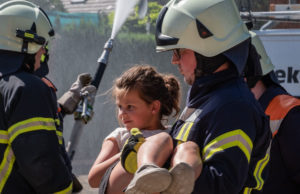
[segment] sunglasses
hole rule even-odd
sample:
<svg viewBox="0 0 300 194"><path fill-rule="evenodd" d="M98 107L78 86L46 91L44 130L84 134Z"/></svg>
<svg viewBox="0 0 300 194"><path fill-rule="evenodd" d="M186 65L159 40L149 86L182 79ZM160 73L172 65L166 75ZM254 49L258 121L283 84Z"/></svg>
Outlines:
<svg viewBox="0 0 300 194"><path fill-rule="evenodd" d="M174 55L178 60L181 59L182 54L188 50L189 49L180 48L182 49L173 49L173 53Z"/></svg>

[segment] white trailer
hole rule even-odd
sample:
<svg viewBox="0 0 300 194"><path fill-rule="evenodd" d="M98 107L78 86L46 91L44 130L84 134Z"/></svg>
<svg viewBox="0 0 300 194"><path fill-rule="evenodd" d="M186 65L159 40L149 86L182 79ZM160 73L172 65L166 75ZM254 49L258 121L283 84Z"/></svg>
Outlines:
<svg viewBox="0 0 300 194"><path fill-rule="evenodd" d="M255 31L258 35L262 41L265 47L267 53L275 67L275 72L279 81L284 88L291 94L295 96L300 97L300 29L273 29L271 30L261 30Z"/></svg>

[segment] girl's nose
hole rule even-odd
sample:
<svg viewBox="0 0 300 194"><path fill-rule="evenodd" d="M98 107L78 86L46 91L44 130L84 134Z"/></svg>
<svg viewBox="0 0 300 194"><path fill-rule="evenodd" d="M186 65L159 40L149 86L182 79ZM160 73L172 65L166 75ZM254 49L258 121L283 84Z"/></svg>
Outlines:
<svg viewBox="0 0 300 194"><path fill-rule="evenodd" d="M122 109L119 109L119 113L118 113L120 117L122 116L123 118L125 114L126 116L126 111Z"/></svg>

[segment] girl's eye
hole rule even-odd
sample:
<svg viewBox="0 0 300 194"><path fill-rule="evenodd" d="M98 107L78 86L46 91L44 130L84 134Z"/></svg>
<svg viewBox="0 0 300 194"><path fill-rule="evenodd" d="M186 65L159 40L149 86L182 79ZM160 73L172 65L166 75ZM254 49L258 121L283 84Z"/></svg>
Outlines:
<svg viewBox="0 0 300 194"><path fill-rule="evenodd" d="M128 105L127 108L129 110L133 110L134 107L132 105Z"/></svg>

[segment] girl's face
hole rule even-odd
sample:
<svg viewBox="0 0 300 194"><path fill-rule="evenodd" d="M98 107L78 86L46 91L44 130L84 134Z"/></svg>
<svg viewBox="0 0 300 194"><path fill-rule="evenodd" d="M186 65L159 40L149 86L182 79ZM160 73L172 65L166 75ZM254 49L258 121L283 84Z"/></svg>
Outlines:
<svg viewBox="0 0 300 194"><path fill-rule="evenodd" d="M158 114L157 108L155 104L158 101L154 101L154 102L150 104L148 104L143 100L141 99L139 94L138 91L134 90L130 91L126 93L122 89L117 91L116 102L116 104L118 108L118 118L127 129L128 131L132 128L137 128L147 130L159 129L160 125L159 112Z"/></svg>

